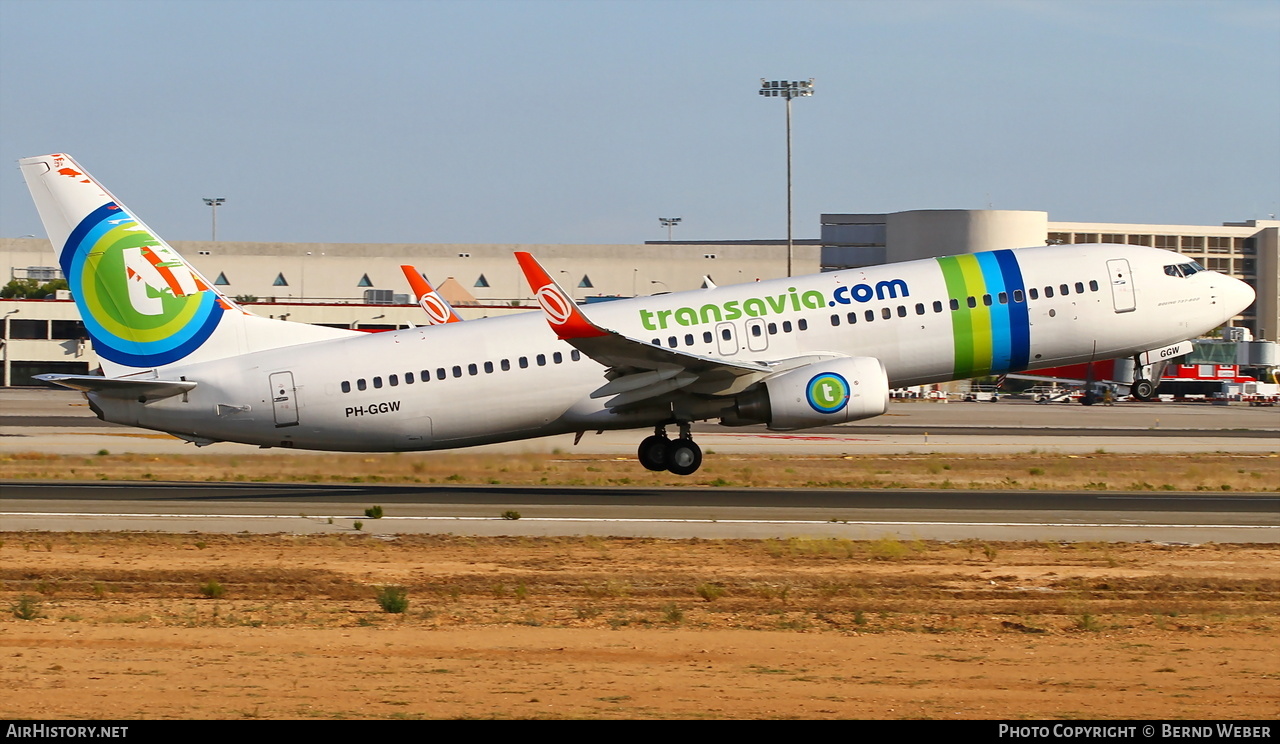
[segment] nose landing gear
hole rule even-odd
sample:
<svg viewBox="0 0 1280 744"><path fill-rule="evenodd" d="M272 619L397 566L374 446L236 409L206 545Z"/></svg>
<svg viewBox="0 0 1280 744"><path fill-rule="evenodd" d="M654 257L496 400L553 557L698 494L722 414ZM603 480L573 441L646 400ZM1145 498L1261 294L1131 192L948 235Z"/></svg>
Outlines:
<svg viewBox="0 0 1280 744"><path fill-rule="evenodd" d="M646 438L640 443L637 456L642 466L651 471L659 471L666 470L678 475L689 475L697 471L703 460L701 448L691 439L689 422L676 422L680 431L679 437L673 440L668 438L664 425L658 425L653 435Z"/></svg>

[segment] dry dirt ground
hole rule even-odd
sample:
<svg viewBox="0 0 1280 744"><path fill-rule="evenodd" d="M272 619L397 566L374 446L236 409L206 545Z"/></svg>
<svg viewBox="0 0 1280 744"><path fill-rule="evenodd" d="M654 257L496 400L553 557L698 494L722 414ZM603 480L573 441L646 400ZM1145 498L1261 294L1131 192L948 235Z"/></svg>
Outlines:
<svg viewBox="0 0 1280 744"><path fill-rule="evenodd" d="M667 541L644 539L410 537L0 533L0 719L271 718L591 718L1275 719L1280 716L1280 546L852 542L839 540ZM376 597L386 587L399 587L409 603L405 612L385 612Z"/></svg>
<svg viewBox="0 0 1280 744"><path fill-rule="evenodd" d="M0 479L62 479L124 481L187 481L537 485L615 486L892 488L1174 491L1275 491L1280 479L1280 453L1127 454L1098 451L1084 456L1032 451L1020 454L933 454L777 456L710 454L701 469L691 477L639 470L634 457L581 454L479 454L463 452L385 454L315 454L274 452L251 455L232 455L202 452L182 455L112 454L102 449L98 454L85 456L27 452L0 453ZM141 437L169 437L155 434L137 434Z"/></svg>

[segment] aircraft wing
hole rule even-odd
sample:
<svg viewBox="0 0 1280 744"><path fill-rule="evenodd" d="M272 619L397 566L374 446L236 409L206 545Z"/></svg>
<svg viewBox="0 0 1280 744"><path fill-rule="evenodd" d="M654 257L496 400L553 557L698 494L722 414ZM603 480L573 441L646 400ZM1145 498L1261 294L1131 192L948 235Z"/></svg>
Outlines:
<svg viewBox="0 0 1280 744"><path fill-rule="evenodd" d="M677 390L709 395L723 395L737 392L751 383L777 371L774 367L763 363L734 361L666 348L626 336L594 324L528 252L515 252L516 257L551 329L562 339L607 368L607 383L590 394L593 399L614 396L605 404L612 408L624 407Z"/></svg>
<svg viewBox="0 0 1280 744"><path fill-rule="evenodd" d="M402 270L414 294L416 302L423 309L427 316L429 325L437 325L461 321L462 320L447 301L436 292L413 265L400 265Z"/></svg>

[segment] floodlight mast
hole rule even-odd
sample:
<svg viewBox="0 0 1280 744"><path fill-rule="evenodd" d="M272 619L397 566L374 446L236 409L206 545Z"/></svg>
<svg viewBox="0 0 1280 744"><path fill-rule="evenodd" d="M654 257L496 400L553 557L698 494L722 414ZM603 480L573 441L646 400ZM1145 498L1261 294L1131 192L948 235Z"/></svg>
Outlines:
<svg viewBox="0 0 1280 744"><path fill-rule="evenodd" d="M787 160L787 277L793 276L793 216L791 102L793 98L813 96L815 79L811 78L806 81L771 81L761 78L761 87L758 94L767 97L783 97L786 102L786 138Z"/></svg>
<svg viewBox="0 0 1280 744"><path fill-rule="evenodd" d="M211 207L212 215L212 221L211 240L216 242L216 213L217 207L224 203L226 199L221 197L217 198L206 198L208 197L202 199L206 205Z"/></svg>
<svg viewBox="0 0 1280 744"><path fill-rule="evenodd" d="M661 225L667 228L668 232L668 242L671 242L672 238L672 228L677 225L682 221L681 217L670 218L660 217L659 220Z"/></svg>

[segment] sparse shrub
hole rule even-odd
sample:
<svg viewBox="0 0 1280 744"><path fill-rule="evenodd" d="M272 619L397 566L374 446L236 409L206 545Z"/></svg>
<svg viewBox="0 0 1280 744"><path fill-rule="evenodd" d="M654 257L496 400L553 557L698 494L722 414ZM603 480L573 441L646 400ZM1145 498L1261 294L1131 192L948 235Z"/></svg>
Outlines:
<svg viewBox="0 0 1280 744"><path fill-rule="evenodd" d="M397 614L403 613L408 609L409 603L407 596L407 592L403 587L393 586L382 586L377 595L376 600L379 606L384 612Z"/></svg>
<svg viewBox="0 0 1280 744"><path fill-rule="evenodd" d="M353 523L353 527L355 530L360 531L363 529L364 523L358 520Z"/></svg>
<svg viewBox="0 0 1280 744"><path fill-rule="evenodd" d="M33 620L44 616L40 608L40 601L36 598L24 595L18 599L17 603L11 603L11 610L14 617L23 620Z"/></svg>
<svg viewBox="0 0 1280 744"><path fill-rule="evenodd" d="M684 612L674 603L669 603L663 607L664 621L670 624L681 624L684 620Z"/></svg>
<svg viewBox="0 0 1280 744"><path fill-rule="evenodd" d="M1088 613L1084 613L1077 618L1075 627L1079 630L1092 632L1102 630L1102 626L1095 616Z"/></svg>
<svg viewBox="0 0 1280 744"><path fill-rule="evenodd" d="M384 513L383 508L379 505L375 505L364 510L365 516L371 519L381 519Z"/></svg>
<svg viewBox="0 0 1280 744"><path fill-rule="evenodd" d="M501 518L505 520L518 520L521 518L521 514L517 511L513 510L507 510L501 513Z"/></svg>
<svg viewBox="0 0 1280 744"><path fill-rule="evenodd" d="M210 580L201 584L199 588L202 595L207 598L214 599L220 598L224 596L226 591L224 586L215 580Z"/></svg>
<svg viewBox="0 0 1280 744"><path fill-rule="evenodd" d="M698 585L695 592L705 601L710 602L722 597L725 593L725 589L722 584L705 582Z"/></svg>

